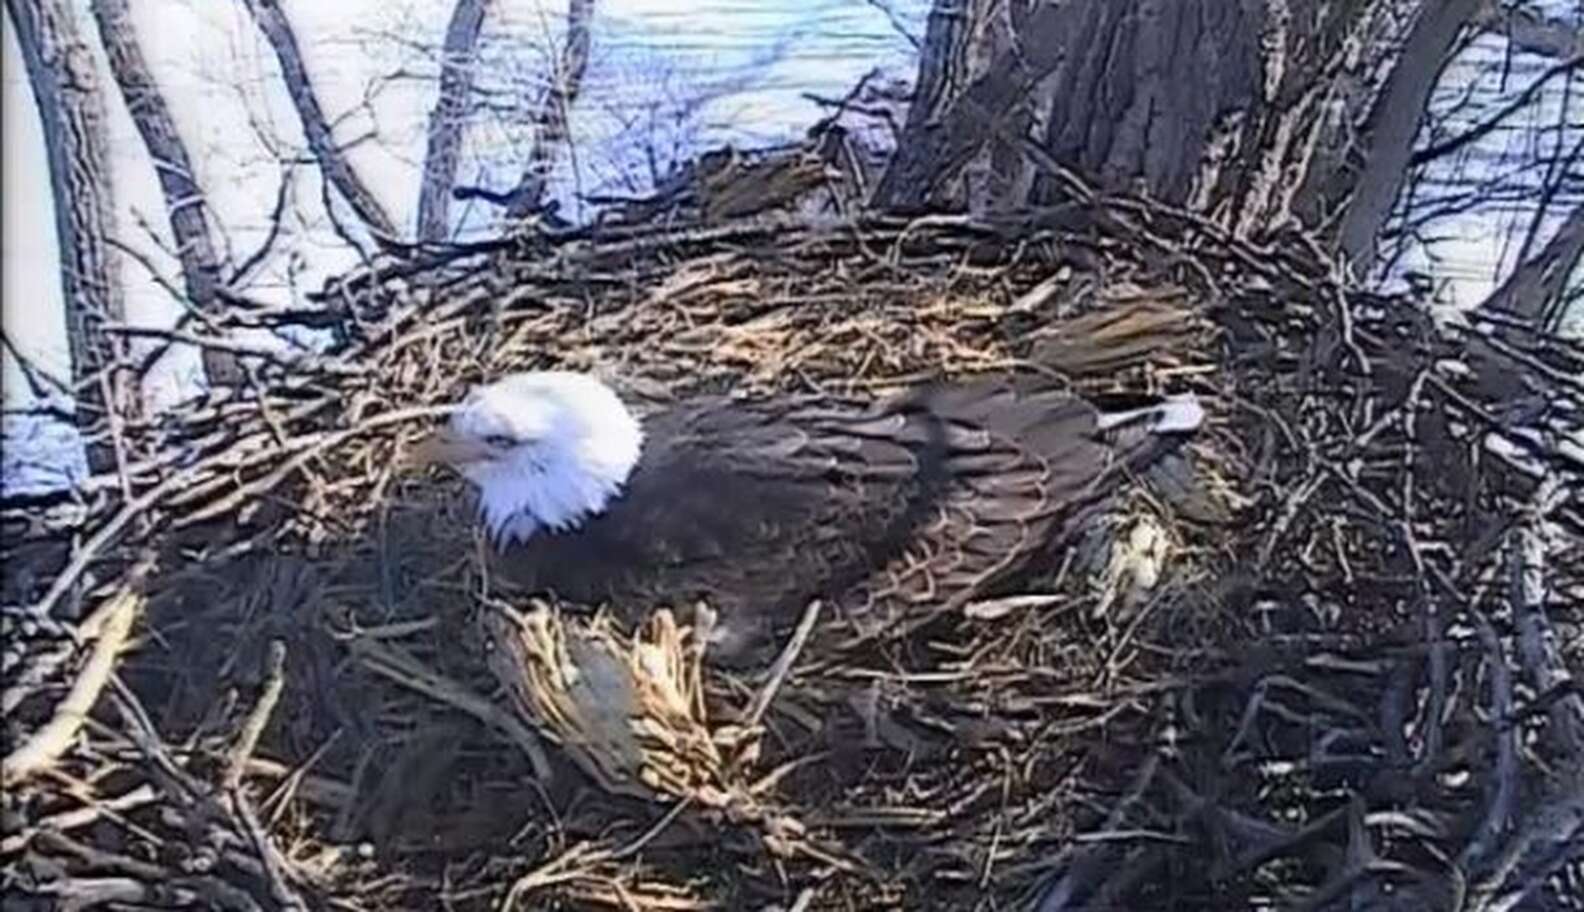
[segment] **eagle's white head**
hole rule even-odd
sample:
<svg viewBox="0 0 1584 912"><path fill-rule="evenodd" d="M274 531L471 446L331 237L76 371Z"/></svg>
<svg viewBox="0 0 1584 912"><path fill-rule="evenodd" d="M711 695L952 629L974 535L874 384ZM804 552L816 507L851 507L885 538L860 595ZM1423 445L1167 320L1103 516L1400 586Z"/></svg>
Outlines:
<svg viewBox="0 0 1584 912"><path fill-rule="evenodd" d="M500 545L526 540L540 530L563 531L573 529L602 511L621 491L637 463L644 436L638 420L607 385L589 375L564 371L537 371L510 375L487 385L475 388L451 415L446 426L419 445L413 456L420 462L448 462L480 489L480 513L493 539Z"/></svg>

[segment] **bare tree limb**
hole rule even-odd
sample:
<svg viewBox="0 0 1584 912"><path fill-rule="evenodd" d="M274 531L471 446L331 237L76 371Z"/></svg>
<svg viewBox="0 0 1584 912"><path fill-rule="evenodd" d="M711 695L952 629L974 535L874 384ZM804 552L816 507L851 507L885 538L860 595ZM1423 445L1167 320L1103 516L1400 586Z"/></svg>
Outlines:
<svg viewBox="0 0 1584 912"><path fill-rule="evenodd" d="M1500 311L1534 322L1541 328L1551 328L1560 323L1563 308L1559 306L1566 296L1568 278L1584 254L1584 203L1579 203L1569 214L1555 234L1538 255L1520 265L1481 306L1482 310Z"/></svg>
<svg viewBox="0 0 1584 912"><path fill-rule="evenodd" d="M434 243L444 240L449 232L449 204L457 170L463 127L476 64L475 54L480 31L491 0L457 0L445 35L438 100L429 120L427 149L420 189L417 235L421 243Z"/></svg>
<svg viewBox="0 0 1584 912"><path fill-rule="evenodd" d="M1545 70L1508 103L1481 122L1466 130L1414 153L1409 160L1409 166L1418 166L1448 154L1483 137L1497 128L1513 114L1533 103L1540 90L1555 76L1570 73L1584 65L1584 54L1579 54L1553 65Z"/></svg>
<svg viewBox="0 0 1584 912"><path fill-rule="evenodd" d="M111 675L117 657L124 646L134 622L144 606L142 594L132 591L124 591L114 596L115 607L108 613L89 657L66 697L57 707L49 722L7 755L0 767L0 779L8 790L47 768L70 748L76 735Z"/></svg>
<svg viewBox="0 0 1584 912"><path fill-rule="evenodd" d="M1351 201L1342 217L1337 244L1346 256L1355 277L1367 276L1376 265L1378 236L1394 205L1406 176L1415 138L1426 112L1428 100L1464 28L1474 21L1484 5L1482 0L1451 0L1427 4L1408 36L1402 52L1364 126L1360 139L1366 164L1354 186Z"/></svg>
<svg viewBox="0 0 1584 912"><path fill-rule="evenodd" d="M207 205L185 145L139 45L127 0L91 0L90 6L114 76L129 113L150 154L163 195L189 301L201 312L212 315L220 310L220 265L210 230ZM211 385L231 385L241 380L241 370L235 357L228 352L205 348L201 354L205 377Z"/></svg>
<svg viewBox="0 0 1584 912"><path fill-rule="evenodd" d="M82 382L100 373L114 358L117 344L104 337L99 328L106 320L125 320L124 291L109 244L115 225L106 125L106 109L91 51L81 36L71 6L64 0L5 0L40 116L49 165L68 340L79 415L108 414L112 407L125 410L136 404L123 383L116 394L117 402L104 402L98 383ZM86 455L91 473L106 471L115 464L113 449L106 446L89 446Z"/></svg>
<svg viewBox="0 0 1584 912"><path fill-rule="evenodd" d="M375 196L353 170L342 149L335 141L331 127L316 97L293 29L277 0L242 0L275 52L287 89L300 118L310 150L328 179L345 199L367 228L382 242L393 242L397 236L393 221Z"/></svg>
<svg viewBox="0 0 1584 912"><path fill-rule="evenodd" d="M594 0L568 0L566 39L549 87L534 118L539 127L523 177L511 194L511 201L507 208L507 217L514 221L526 218L540 209L547 186L548 175L558 149L569 142L568 113L579 95L589 60L592 40L591 25L595 5Z"/></svg>

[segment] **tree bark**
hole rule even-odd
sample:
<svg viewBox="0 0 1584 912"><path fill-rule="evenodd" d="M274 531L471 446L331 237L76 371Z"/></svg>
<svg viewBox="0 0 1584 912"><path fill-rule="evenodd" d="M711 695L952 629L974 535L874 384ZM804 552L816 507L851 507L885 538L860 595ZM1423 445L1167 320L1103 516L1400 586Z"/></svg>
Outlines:
<svg viewBox="0 0 1584 912"><path fill-rule="evenodd" d="M541 209L549 175L558 150L569 142L568 119L570 109L578 97L589 60L592 41L591 25L595 7L595 0L568 0L567 37L549 87L532 119L539 125L533 144L529 162L519 183L510 194L507 216L512 222L524 219Z"/></svg>
<svg viewBox="0 0 1584 912"><path fill-rule="evenodd" d="M1430 90L1460 32L1478 13L1482 0L1368 0L1303 4L1177 0L1068 0L1058 3L998 3L979 13L976 0L935 0L922 53L918 90L901 142L871 201L883 208L1002 208L1057 202L1067 191L1054 174L1039 174L1023 194L1019 171L1032 159L1004 145L1010 139L1037 146L1042 159L1075 172L1103 191L1135 192L1205 214L1239 236L1254 236L1296 221L1327 229L1361 271L1373 264L1374 243L1393 203ZM974 194L971 186L987 158L1000 192ZM963 43L992 47L990 58L976 63Z"/></svg>
<svg viewBox="0 0 1584 912"><path fill-rule="evenodd" d="M1039 143L1055 160L1111 188L1144 190L1167 202L1185 200L1218 117L1249 107L1256 85L1260 20L1241 5L1206 0L1071 0L996 10L1011 21L1011 32L998 41L1003 46L949 102L936 102L937 112L924 119L910 117L897 153L877 189L874 201L885 208L915 209L952 193L946 188L990 141L1024 136L1033 119L1018 123L1020 107L1045 108L1044 126ZM931 41L965 40L962 27L938 26L953 15L949 0L937 0L924 53L924 66L952 66L963 52L929 48ZM1022 199L1007 199L1005 203L1049 202L1059 191L1044 178ZM954 82L925 70L919 80L920 87ZM994 28L965 29L994 36Z"/></svg>
<svg viewBox="0 0 1584 912"><path fill-rule="evenodd" d="M457 0L447 30L443 49L438 100L429 122L425 162L421 181L417 233L420 242L433 243L443 241L450 232L449 203L455 182L462 136L476 62L475 51L490 0Z"/></svg>
<svg viewBox="0 0 1584 912"><path fill-rule="evenodd" d="M108 418L112 408L124 416L136 406L136 398L125 378L104 373L119 360L121 344L101 331L101 324L125 320L124 292L110 248L115 223L106 126L106 109L91 51L82 38L70 5L62 0L5 0L40 116L49 165L65 312L79 425L87 435L96 422ZM116 460L111 444L100 440L87 445L87 465L94 474L113 469Z"/></svg>
<svg viewBox="0 0 1584 912"><path fill-rule="evenodd" d="M907 211L939 206L966 199L966 194L951 185L991 138L1011 131L1011 113L1027 102L1031 91L1069 55L1066 39L1098 15L1104 15L1110 4L1089 0L1042 5L1028 14L1018 36L1023 43L994 55L970 73L974 63L969 46L985 13L972 0L935 0L929 18L915 96L897 149L870 198L877 208ZM1031 36L1053 39L1028 41Z"/></svg>
<svg viewBox="0 0 1584 912"><path fill-rule="evenodd" d="M203 191L198 185L188 152L139 45L127 0L91 0L91 7L111 69L131 117L153 161L167 211L187 294L200 313L216 314L222 306L220 264L212 238ZM238 383L242 375L238 360L233 353L204 348L201 353L206 380L212 386Z"/></svg>
<svg viewBox="0 0 1584 912"><path fill-rule="evenodd" d="M397 236L393 221L375 196L357 175L334 138L333 133L315 94L293 30L278 0L242 0L270 44L277 58L287 89L299 116L310 151L324 173L368 229L382 242L393 242Z"/></svg>
<svg viewBox="0 0 1584 912"><path fill-rule="evenodd" d="M1367 277L1377 262L1377 241L1407 176L1414 141L1424 117L1430 96L1459 36L1485 5L1483 0L1450 0L1428 4L1410 33L1397 64L1392 69L1380 98L1364 125L1361 136L1362 170L1356 180L1342 182L1351 198L1344 211L1336 241L1356 279Z"/></svg>

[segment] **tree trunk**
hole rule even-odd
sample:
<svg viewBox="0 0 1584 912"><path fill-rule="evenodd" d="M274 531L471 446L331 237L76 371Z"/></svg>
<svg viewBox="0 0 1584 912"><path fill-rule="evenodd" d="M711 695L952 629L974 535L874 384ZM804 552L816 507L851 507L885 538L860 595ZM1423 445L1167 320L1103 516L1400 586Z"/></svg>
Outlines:
<svg viewBox="0 0 1584 912"><path fill-rule="evenodd" d="M1238 235L1251 236L1300 219L1314 226L1338 224L1337 242L1365 270L1373 260L1373 243L1391 207L1429 91L1459 31L1479 12L1480 0L1375 0L1289 5L1217 0L1069 0L1059 3L981 5L970 0L936 0L922 56L918 95L896 154L873 195L875 204L893 209L954 208L981 197L996 209L1055 202L1066 193L1053 168L1070 168L1103 191L1137 192L1208 215ZM1019 173L1035 156L1045 162L1027 192L971 193L974 169L987 167L1007 191L1021 186ZM964 42L988 46L992 53L974 65ZM1011 153L1010 143L1037 146L1036 155ZM1422 6L1426 11L1416 19L1404 13ZM1415 22L1404 37L1402 21Z"/></svg>
<svg viewBox="0 0 1584 912"><path fill-rule="evenodd" d="M427 151L421 181L417 233L419 242L432 243L443 241L450 232L449 203L455 181L462 135L476 63L475 50L490 0L457 0L447 29L443 51L438 100L429 122Z"/></svg>
<svg viewBox="0 0 1584 912"><path fill-rule="evenodd" d="M567 37L550 85L532 119L539 127L533 143L530 160L518 185L510 194L506 217L514 221L525 219L542 207L548 176L558 150L569 142L568 112L578 97L589 60L592 40L591 26L595 5L594 0L568 0Z"/></svg>
<svg viewBox="0 0 1584 912"><path fill-rule="evenodd" d="M1363 161L1358 179L1337 181L1351 198L1345 205L1337 242L1357 280L1368 276L1377 262L1377 241L1407 176L1413 145L1426 111L1430 96L1459 36L1485 5L1484 0L1450 0L1428 4L1413 28L1375 106L1364 125L1359 153ZM1342 196L1333 190L1332 199Z"/></svg>
<svg viewBox="0 0 1584 912"><path fill-rule="evenodd" d="M86 435L108 429L111 409L125 416L137 403L130 386L117 370L106 376L106 370L119 362L120 344L99 330L104 321L120 322L125 319L124 292L109 245L115 226L106 126L106 110L91 50L82 39L70 5L62 0L5 0L39 112L48 158L78 422ZM87 449L88 468L95 474L113 469L115 460L113 445L102 439L90 439Z"/></svg>
<svg viewBox="0 0 1584 912"><path fill-rule="evenodd" d="M222 306L220 268L210 230L206 203L184 144L139 45L127 0L91 0L91 7L114 76L128 110L152 158L166 206L187 295L200 314L216 314ZM211 386L238 383L242 375L238 361L233 353L204 348L201 353L206 379Z"/></svg>
<svg viewBox="0 0 1584 912"><path fill-rule="evenodd" d="M388 244L397 238L393 221L367 186L361 181L335 140L333 133L315 94L290 22L276 0L244 0L245 5L274 50L289 94L298 113L310 151L328 179L377 239Z"/></svg>

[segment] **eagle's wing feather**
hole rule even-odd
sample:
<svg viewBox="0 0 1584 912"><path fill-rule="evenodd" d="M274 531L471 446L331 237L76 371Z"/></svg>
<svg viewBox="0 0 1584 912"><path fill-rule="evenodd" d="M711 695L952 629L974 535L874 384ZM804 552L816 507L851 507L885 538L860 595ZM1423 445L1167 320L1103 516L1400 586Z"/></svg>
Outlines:
<svg viewBox="0 0 1584 912"><path fill-rule="evenodd" d="M1094 408L1056 388L986 382L932 388L873 406L810 398L751 403L719 399L697 401L647 418L645 453L621 497L575 532L540 535L501 554L498 573L525 587L636 612L701 597L711 601L738 638L757 639L767 626L789 624L809 598L833 600L861 633L901 630L981 595L1046 551L1061 518L1094 494L1117 462L1117 452L1098 438Z"/></svg>

